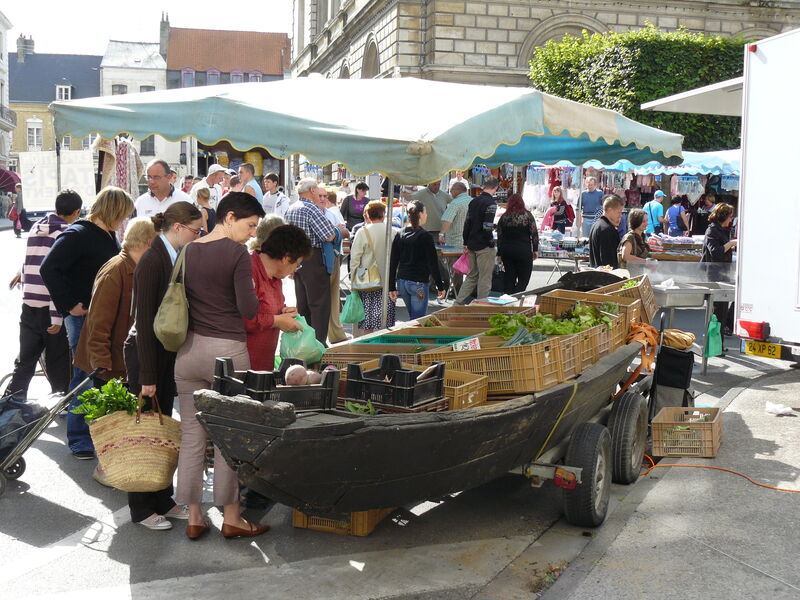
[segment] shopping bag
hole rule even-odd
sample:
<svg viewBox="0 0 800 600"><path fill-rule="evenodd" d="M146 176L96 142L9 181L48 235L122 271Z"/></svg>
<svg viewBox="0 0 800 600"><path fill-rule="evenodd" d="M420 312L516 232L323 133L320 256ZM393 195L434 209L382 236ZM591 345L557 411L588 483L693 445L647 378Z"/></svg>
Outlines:
<svg viewBox="0 0 800 600"><path fill-rule="evenodd" d="M176 261L167 290L157 311L153 325L154 333L165 349L171 352L177 352L183 344L186 338L188 330L188 302L183 281L185 277L185 259L186 247L184 246ZM176 280L180 274L180 281Z"/></svg>
<svg viewBox="0 0 800 600"><path fill-rule="evenodd" d="M469 273L470 269L470 263L468 254L465 252L456 260L452 267L455 272L465 275Z"/></svg>
<svg viewBox="0 0 800 600"><path fill-rule="evenodd" d="M715 315L712 315L708 326L706 350L704 356L707 357L713 357L721 355L723 353L721 332L721 327Z"/></svg>
<svg viewBox="0 0 800 600"><path fill-rule="evenodd" d="M289 333L284 332L281 336L279 355L282 359L291 358L298 358L306 361L306 365L318 362L322 357L325 351L325 346L317 340L315 330L309 325L303 316L298 316L294 319L303 327L300 331Z"/></svg>
<svg viewBox="0 0 800 600"><path fill-rule="evenodd" d="M348 296L343 307L340 318L342 323L359 323L365 319L365 311L363 303L358 292L353 290Z"/></svg>

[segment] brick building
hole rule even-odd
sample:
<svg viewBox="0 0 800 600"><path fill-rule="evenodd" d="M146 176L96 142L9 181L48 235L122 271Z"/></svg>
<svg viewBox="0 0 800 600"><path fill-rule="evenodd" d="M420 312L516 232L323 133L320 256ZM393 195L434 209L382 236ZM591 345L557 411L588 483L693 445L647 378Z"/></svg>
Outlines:
<svg viewBox="0 0 800 600"><path fill-rule="evenodd" d="M706 33L761 38L800 26L800 1L788 0L742 2L738 0L692 1L688 0L570 1L544 0L294 0L294 57L291 70L295 76L316 72L334 78L408 76L447 81L504 85L526 85L529 59L533 48L567 33L626 31L651 23L665 30L685 29Z"/></svg>

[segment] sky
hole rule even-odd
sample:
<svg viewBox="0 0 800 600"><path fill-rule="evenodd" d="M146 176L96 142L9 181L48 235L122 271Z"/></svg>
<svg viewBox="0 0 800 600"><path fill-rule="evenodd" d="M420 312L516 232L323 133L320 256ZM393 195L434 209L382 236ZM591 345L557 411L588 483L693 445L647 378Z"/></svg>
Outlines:
<svg viewBox="0 0 800 600"><path fill-rule="evenodd" d="M122 2L91 0L78 0L71 2L45 0L37 2L5 2L1 10L13 25L8 38L8 52L16 52L16 40L20 35L33 36L36 53L50 53L104 55L108 40L159 42L159 26L162 11L168 13L171 27L291 33L293 0L259 0L252 2L227 4L223 2L207 0L180 1L168 0L136 0L132 2Z"/></svg>

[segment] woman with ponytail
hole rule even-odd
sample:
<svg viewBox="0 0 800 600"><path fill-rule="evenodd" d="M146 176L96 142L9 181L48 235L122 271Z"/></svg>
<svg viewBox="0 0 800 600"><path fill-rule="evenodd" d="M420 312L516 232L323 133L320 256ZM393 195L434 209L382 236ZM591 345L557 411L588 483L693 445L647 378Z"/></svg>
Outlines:
<svg viewBox="0 0 800 600"><path fill-rule="evenodd" d="M427 220L427 215L424 205L418 201L411 201L407 208L410 225L394 238L391 253L389 277L389 286L391 301L396 301L399 294L408 309L410 319L416 319L426 315L427 311L429 288L428 281L432 275L439 291L438 298L443 298L446 290L438 268L438 259L432 235L423 228Z"/></svg>

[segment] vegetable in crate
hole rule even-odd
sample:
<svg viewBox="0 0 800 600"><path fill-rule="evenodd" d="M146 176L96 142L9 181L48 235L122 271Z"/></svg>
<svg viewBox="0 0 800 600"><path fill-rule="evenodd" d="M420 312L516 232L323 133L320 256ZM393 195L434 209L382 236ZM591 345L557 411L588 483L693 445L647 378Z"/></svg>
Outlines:
<svg viewBox="0 0 800 600"><path fill-rule="evenodd" d="M87 423L117 411L124 411L130 414L135 414L137 407L137 398L122 384L120 379L112 379L100 389L92 388L80 395L81 404L72 409L72 414L84 415Z"/></svg>
<svg viewBox="0 0 800 600"><path fill-rule="evenodd" d="M532 320L521 314L515 312L510 314L498 314L492 315L489 319L489 324L493 327L485 333L490 336L498 336L509 340L517 331L521 326L527 329L531 328Z"/></svg>
<svg viewBox="0 0 800 600"><path fill-rule="evenodd" d="M535 344L546 340L548 337L538 332L530 332L524 327L520 327L514 335L507 341L503 343L500 347L509 347Z"/></svg>
<svg viewBox="0 0 800 600"><path fill-rule="evenodd" d="M620 290L624 290L629 289L635 287L638 283L638 281L634 280L630 280L623 284L623 285Z"/></svg>
<svg viewBox="0 0 800 600"><path fill-rule="evenodd" d="M306 369L301 365L292 365L287 369L284 377L286 385L291 386L306 385L308 382L308 374Z"/></svg>

